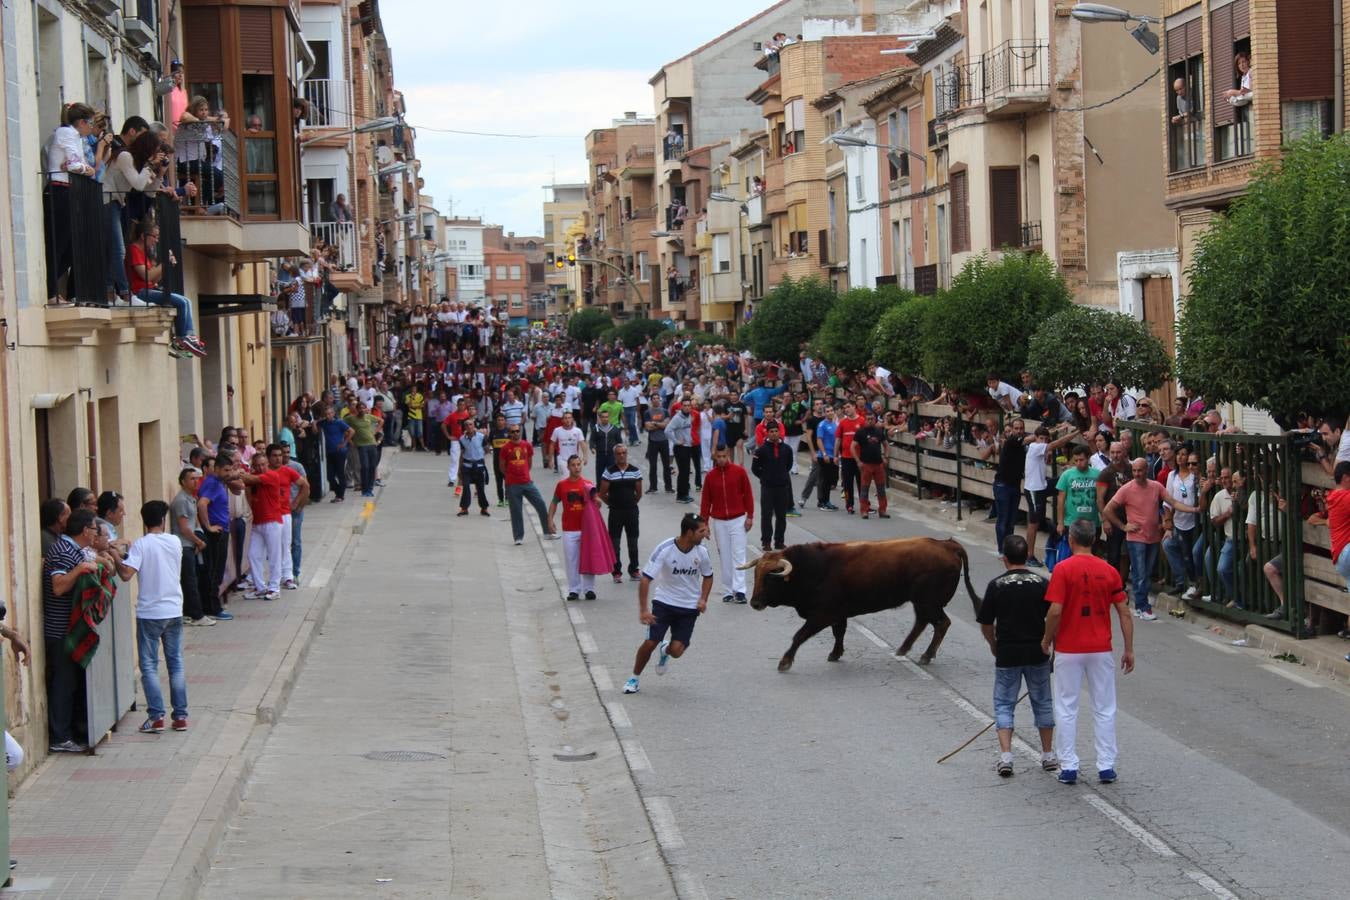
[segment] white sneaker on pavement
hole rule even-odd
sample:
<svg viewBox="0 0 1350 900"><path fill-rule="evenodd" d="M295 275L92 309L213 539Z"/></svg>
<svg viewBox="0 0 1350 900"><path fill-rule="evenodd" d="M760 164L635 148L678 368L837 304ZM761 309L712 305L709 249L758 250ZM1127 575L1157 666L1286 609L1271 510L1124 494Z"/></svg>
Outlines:
<svg viewBox="0 0 1350 900"><path fill-rule="evenodd" d="M1196 599L1200 596L1200 592L1198 586L1190 586L1182 595L1182 599L1188 601L1192 601Z"/></svg>
<svg viewBox="0 0 1350 900"><path fill-rule="evenodd" d="M669 663L669 653L670 639L668 638L658 646L658 658L655 670L657 675L664 675Z"/></svg>

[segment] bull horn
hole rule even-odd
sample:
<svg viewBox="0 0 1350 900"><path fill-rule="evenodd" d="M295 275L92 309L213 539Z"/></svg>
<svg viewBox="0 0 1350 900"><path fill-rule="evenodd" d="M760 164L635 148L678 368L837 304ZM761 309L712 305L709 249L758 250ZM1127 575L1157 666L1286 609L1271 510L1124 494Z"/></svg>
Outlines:
<svg viewBox="0 0 1350 900"><path fill-rule="evenodd" d="M748 570L752 569L756 567L758 563L758 559L754 559L742 565L734 567L738 570Z"/></svg>
<svg viewBox="0 0 1350 900"><path fill-rule="evenodd" d="M769 574L771 574L785 578L789 576L793 570L793 565L785 558L780 558L778 568Z"/></svg>

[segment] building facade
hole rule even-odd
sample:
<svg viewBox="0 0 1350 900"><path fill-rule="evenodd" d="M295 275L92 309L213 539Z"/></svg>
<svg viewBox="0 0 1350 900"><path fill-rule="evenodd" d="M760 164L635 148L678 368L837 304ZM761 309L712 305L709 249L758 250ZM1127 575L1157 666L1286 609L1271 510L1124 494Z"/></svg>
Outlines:
<svg viewBox="0 0 1350 900"><path fill-rule="evenodd" d="M544 306L544 317L555 322L572 310L573 297L579 294L579 274L574 267L569 271L565 261L569 249L569 236L587 214L587 184L555 184L545 185L546 199L543 205L545 264L544 284L547 297Z"/></svg>

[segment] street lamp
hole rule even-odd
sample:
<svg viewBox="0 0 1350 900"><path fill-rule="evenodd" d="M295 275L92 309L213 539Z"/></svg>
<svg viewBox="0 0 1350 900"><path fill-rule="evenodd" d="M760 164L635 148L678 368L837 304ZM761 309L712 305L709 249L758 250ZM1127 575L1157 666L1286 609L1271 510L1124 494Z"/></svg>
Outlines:
<svg viewBox="0 0 1350 900"><path fill-rule="evenodd" d="M1130 29L1130 33L1150 54L1159 53L1160 42L1158 36L1148 28L1148 24L1162 24L1162 20L1156 17L1131 13L1126 10L1104 4L1092 3L1078 3L1069 11L1072 17L1084 23L1093 24L1106 22L1127 24L1134 22L1139 23Z"/></svg>
<svg viewBox="0 0 1350 900"><path fill-rule="evenodd" d="M371 120L353 128L338 132L329 133L301 142L300 147L303 148L334 137L341 137L356 134L362 134L386 130L397 126L401 120L395 116L387 116Z"/></svg>
<svg viewBox="0 0 1350 900"><path fill-rule="evenodd" d="M403 173L409 168L408 162L397 162L377 170L377 175L383 177Z"/></svg>

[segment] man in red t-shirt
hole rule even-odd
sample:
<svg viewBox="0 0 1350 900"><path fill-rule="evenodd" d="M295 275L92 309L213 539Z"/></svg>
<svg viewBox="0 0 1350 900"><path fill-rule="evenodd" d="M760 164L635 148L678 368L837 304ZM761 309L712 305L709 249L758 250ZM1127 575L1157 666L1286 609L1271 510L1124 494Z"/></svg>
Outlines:
<svg viewBox="0 0 1350 900"><path fill-rule="evenodd" d="M853 437L857 430L865 425L865 420L857 411L855 404L851 401L845 403L844 411L845 415L836 421L836 438L843 494L847 513L854 514L854 493L860 485L860 471L857 459L852 456L851 449Z"/></svg>
<svg viewBox="0 0 1350 900"><path fill-rule="evenodd" d="M1334 469L1334 478L1337 488L1327 493L1326 497L1327 523L1330 531L1331 545L1331 558L1338 572L1350 588L1350 461L1342 461L1337 463ZM1350 636L1350 629L1344 629L1341 637ZM1345 658L1350 662L1350 654Z"/></svg>
<svg viewBox="0 0 1350 900"><path fill-rule="evenodd" d="M1095 523L1081 518L1071 524L1067 532L1073 555L1056 565L1045 598L1051 605L1046 617L1042 651L1048 653L1053 642L1056 651L1054 701L1056 750L1060 767L1059 782L1070 785L1076 783L1079 761L1076 749L1076 723L1082 682L1086 677L1093 707L1096 762L1101 784L1116 782L1115 677L1110 614L1113 608L1120 622L1124 649L1121 659L1121 670L1128 675L1134 669L1133 620L1127 613L1127 603L1119 573L1109 564L1091 554L1096 537Z"/></svg>
<svg viewBox="0 0 1350 900"><path fill-rule="evenodd" d="M595 600L594 575L580 573L582 519L588 498L595 487L582 477L583 463L579 456L572 454L566 460L568 475L557 483L548 510L550 531L554 531L554 516L559 506L562 505L562 537L565 563L568 580L567 601L577 601L584 590L586 600Z"/></svg>
<svg viewBox="0 0 1350 900"><path fill-rule="evenodd" d="M302 496L307 496L309 489L308 481L292 468L282 466L253 472L240 472L238 477L248 488L247 498L252 512L252 523L248 554L253 591L245 596L249 599L275 600L279 598L282 577L291 577L291 572L285 572L285 559L283 535L283 516L290 512L290 486L299 483ZM267 457L284 457L284 451L280 444L270 444L267 449Z"/></svg>
<svg viewBox="0 0 1350 900"><path fill-rule="evenodd" d="M521 439L521 425L508 425L508 441L498 450L500 465L504 478L506 497L509 507L513 537L516 545L522 545L524 536L523 501L528 500L539 515L541 526L550 540L559 538L550 524L548 511L538 489L532 481L531 472L533 445Z"/></svg>
<svg viewBox="0 0 1350 900"><path fill-rule="evenodd" d="M463 422L472 417L473 413L468 410L466 400L462 397L456 400L455 409L445 417L441 424L441 428L450 448L449 457L448 487L454 487L458 480L461 455L461 446L459 440L463 433Z"/></svg>
<svg viewBox="0 0 1350 900"><path fill-rule="evenodd" d="M205 345L194 333L191 305L187 298L163 289L158 285L164 273L161 265L154 261L160 234L159 225L151 220L137 226L126 254L125 265L129 285L136 298L145 303L170 307L176 309L173 346L178 353L205 357L207 353ZM173 252L169 251L169 260L174 261Z"/></svg>

